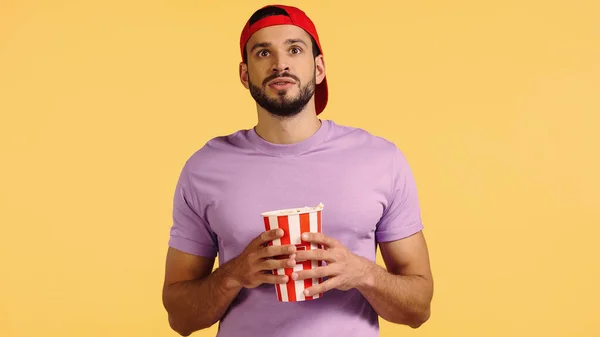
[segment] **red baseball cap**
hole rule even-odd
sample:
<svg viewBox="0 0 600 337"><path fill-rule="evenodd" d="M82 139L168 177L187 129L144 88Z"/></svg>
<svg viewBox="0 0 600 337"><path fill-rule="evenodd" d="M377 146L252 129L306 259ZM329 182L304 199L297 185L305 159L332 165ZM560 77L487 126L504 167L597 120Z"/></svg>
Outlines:
<svg viewBox="0 0 600 337"><path fill-rule="evenodd" d="M305 30L315 41L318 46L321 53L323 52L315 25L307 15L301 10L295 7L282 5L269 5L261 8L262 9L270 8L274 7L284 11L288 15L272 15L264 17L251 24L249 19L242 31L240 39L240 49L243 62L247 62L244 58L244 54L246 44L252 34L261 29L266 27L278 25L295 25ZM328 90L326 77L322 82L316 85L315 92L315 107L317 115L321 113L326 107L328 99Z"/></svg>

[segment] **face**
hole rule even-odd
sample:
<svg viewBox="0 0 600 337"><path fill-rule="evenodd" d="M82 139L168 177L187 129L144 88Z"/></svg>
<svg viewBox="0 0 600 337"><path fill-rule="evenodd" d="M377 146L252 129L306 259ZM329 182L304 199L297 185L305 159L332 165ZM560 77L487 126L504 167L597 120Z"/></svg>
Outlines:
<svg viewBox="0 0 600 337"><path fill-rule="evenodd" d="M314 59L310 35L300 28L292 25L278 25L264 28L254 33L247 43L246 48L248 59L246 64L240 63L240 77L242 82L257 103L272 115L283 117L293 116L301 112L312 99L314 94L315 85L321 82L325 76L322 55Z"/></svg>

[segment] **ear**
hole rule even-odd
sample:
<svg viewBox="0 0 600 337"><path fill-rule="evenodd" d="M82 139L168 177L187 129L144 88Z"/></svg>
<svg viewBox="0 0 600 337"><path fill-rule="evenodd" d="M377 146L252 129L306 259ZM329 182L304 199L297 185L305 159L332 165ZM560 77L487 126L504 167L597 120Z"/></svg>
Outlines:
<svg viewBox="0 0 600 337"><path fill-rule="evenodd" d="M325 71L325 64L323 55L320 55L316 57L315 62L315 70L316 84L320 84L323 80L324 79L326 74Z"/></svg>
<svg viewBox="0 0 600 337"><path fill-rule="evenodd" d="M243 86L247 89L249 89L249 83L248 85L249 80L248 73L248 68L246 63L242 62L240 62L239 67L239 72L240 80Z"/></svg>

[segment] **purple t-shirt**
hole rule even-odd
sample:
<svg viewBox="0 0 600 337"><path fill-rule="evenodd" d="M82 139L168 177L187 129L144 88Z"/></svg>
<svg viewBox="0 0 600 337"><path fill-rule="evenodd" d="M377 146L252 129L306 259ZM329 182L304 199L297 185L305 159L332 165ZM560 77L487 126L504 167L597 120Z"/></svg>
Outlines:
<svg viewBox="0 0 600 337"><path fill-rule="evenodd" d="M377 242L389 242L407 237L423 229L415 181L405 157L393 143L358 128L339 125L329 120L322 120L322 125L316 133L302 142L286 145L269 143L258 136L253 129L241 130L230 135L214 138L190 157L183 167L175 192L173 216L169 245L185 252L207 257L218 257L219 263L223 264L240 254L249 242L266 229L259 213L272 210L318 205L323 202L322 232L338 240L354 253L375 262ZM357 290L341 291L331 290L318 299L299 302L278 302L275 285L263 285L253 289L242 289L219 324L218 337L259 336L323 336L370 337L379 335L378 315Z"/></svg>

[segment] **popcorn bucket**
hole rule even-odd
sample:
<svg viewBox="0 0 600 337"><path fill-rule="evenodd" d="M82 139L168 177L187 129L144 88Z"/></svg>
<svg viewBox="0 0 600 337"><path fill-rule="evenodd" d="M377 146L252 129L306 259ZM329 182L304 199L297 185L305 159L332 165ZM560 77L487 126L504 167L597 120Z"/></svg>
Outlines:
<svg viewBox="0 0 600 337"><path fill-rule="evenodd" d="M269 243L269 245L285 245L294 244L298 250L303 250L322 249L322 245L314 243L306 242L301 240L301 234L307 232L322 233L322 215L323 203L315 207L308 207L278 210L261 213L264 221L265 229L270 230L280 228L284 230L284 236ZM277 297L279 302L295 302L315 299L321 297L323 294L316 294L313 296L305 296L303 291L311 286L322 283L322 278L317 278L301 280L292 280L291 275L294 271L309 270L325 264L321 261L308 260L297 264L293 267L287 268L281 268L271 271L276 275L288 275L289 281L285 284L276 284L275 287Z"/></svg>

